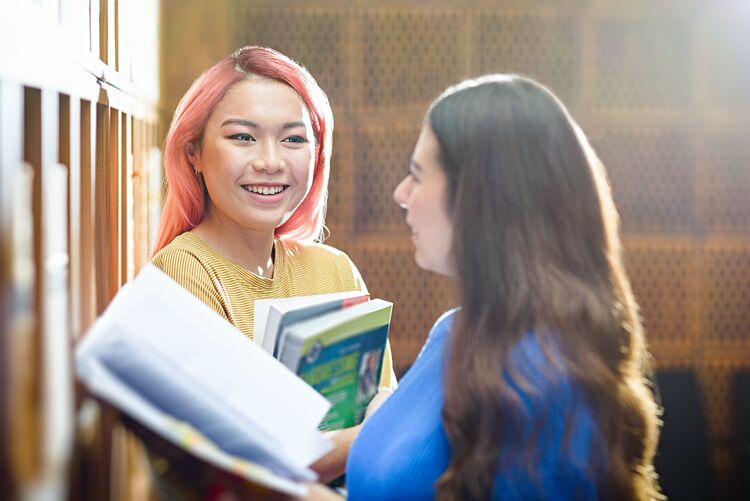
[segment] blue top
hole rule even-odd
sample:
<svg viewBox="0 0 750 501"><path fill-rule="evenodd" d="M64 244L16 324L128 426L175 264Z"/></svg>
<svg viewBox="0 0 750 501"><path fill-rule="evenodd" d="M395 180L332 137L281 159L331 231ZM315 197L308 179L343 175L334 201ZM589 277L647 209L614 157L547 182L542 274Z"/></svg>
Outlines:
<svg viewBox="0 0 750 501"><path fill-rule="evenodd" d="M517 435L523 449L523 441L534 432L534 420L543 418L534 454L528 459L522 454L513 454L511 446L506 446L505 466L499 466L491 498L507 500L550 499L596 499L595 471L604 467L604 453L594 420L575 383L545 356L537 336L531 333L525 335L511 351L502 376L518 393L523 403L524 427ZM434 325L417 360L401 381L397 390L365 424L351 449L347 466L347 486L350 499L404 500L431 499L435 497L434 484L450 463L451 449L442 424L441 413L443 405L443 371L450 345L450 333L456 309L444 314ZM519 373L535 389L524 391L512 380L511 373ZM571 424L568 443L564 443L566 417Z"/></svg>

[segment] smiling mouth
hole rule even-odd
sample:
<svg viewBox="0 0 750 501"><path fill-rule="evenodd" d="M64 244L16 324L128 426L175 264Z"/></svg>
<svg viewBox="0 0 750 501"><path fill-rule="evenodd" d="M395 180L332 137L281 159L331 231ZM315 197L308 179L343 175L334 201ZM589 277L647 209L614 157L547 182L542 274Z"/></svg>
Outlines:
<svg viewBox="0 0 750 501"><path fill-rule="evenodd" d="M276 185L272 186L264 185L242 185L242 188L251 193L270 196L271 195L275 195L282 192L288 188L288 185Z"/></svg>

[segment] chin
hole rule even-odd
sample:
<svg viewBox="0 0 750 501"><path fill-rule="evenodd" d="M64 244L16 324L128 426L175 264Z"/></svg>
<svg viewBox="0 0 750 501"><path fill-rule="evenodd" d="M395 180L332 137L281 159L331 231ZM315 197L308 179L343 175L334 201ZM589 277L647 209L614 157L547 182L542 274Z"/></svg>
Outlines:
<svg viewBox="0 0 750 501"><path fill-rule="evenodd" d="M418 267L423 270L431 272L439 273L434 265L417 254L415 257L415 261Z"/></svg>
<svg viewBox="0 0 750 501"><path fill-rule="evenodd" d="M448 263L437 263L433 261L426 259L417 252L415 255L415 261L418 267L423 270L446 276L453 276L454 273L451 267Z"/></svg>

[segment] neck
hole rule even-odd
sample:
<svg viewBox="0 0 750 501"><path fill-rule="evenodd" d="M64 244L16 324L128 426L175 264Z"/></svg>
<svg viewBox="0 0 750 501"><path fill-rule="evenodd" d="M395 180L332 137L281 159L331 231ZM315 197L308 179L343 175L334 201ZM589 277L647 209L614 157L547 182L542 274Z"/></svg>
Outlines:
<svg viewBox="0 0 750 501"><path fill-rule="evenodd" d="M192 232L226 258L251 272L260 276L269 278L273 276L273 255L274 234L273 230L253 230L238 226L234 224L229 224L207 212L201 222L193 228Z"/></svg>

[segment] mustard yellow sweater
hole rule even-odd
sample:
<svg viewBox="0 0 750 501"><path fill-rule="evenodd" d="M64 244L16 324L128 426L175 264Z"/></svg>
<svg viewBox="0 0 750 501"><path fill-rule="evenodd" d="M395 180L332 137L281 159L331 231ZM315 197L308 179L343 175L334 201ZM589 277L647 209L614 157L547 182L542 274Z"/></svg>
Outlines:
<svg viewBox="0 0 750 501"><path fill-rule="evenodd" d="M265 298L276 298L357 290L368 291L356 267L345 253L323 244L304 243L282 240L275 240L274 278L261 277L226 259L191 232L187 232L177 237L154 257L153 263L230 322L249 338L253 340L254 300ZM388 344L384 358L380 385L395 389L397 381L393 372L391 351Z"/></svg>

